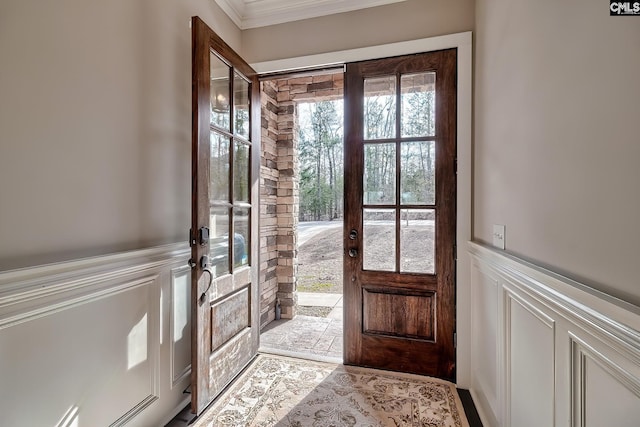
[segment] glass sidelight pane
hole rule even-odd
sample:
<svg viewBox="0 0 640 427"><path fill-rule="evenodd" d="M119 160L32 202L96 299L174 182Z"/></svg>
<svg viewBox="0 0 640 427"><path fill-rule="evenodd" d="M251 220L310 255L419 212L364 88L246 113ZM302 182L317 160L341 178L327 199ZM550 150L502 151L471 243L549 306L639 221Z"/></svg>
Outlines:
<svg viewBox="0 0 640 427"><path fill-rule="evenodd" d="M402 117L401 124L402 132L401 130L402 137L425 136L435 136L435 114L436 108L435 73L431 72L405 75L401 76L401 111Z"/></svg>
<svg viewBox="0 0 640 427"><path fill-rule="evenodd" d="M210 96L211 118L211 123L226 130L230 130L230 104L229 77L230 69L215 53L210 53L210 75L211 81Z"/></svg>
<svg viewBox="0 0 640 427"><path fill-rule="evenodd" d="M431 205L435 204L435 141L421 141L419 142L402 142L401 147L401 181L400 186L402 198L402 204L423 204Z"/></svg>
<svg viewBox="0 0 640 427"><path fill-rule="evenodd" d="M234 72L234 130L235 134L239 135L248 140L249 138L249 107L250 109L249 100L249 83L238 74Z"/></svg>
<svg viewBox="0 0 640 427"><path fill-rule="evenodd" d="M210 141L210 179L209 194L210 200L225 201L229 201L229 149L230 143L229 138L222 135L216 132L211 132Z"/></svg>
<svg viewBox="0 0 640 427"><path fill-rule="evenodd" d="M215 277L221 276L229 272L229 209L224 207L212 207L210 210L210 251L209 255L210 259L211 269Z"/></svg>
<svg viewBox="0 0 640 427"><path fill-rule="evenodd" d="M431 209L403 209L401 212L401 222L400 227L401 231L400 240L401 272L434 274L435 270L435 210Z"/></svg>
<svg viewBox="0 0 640 427"><path fill-rule="evenodd" d="M234 208L234 242L233 251L234 267L240 267L238 266L248 265L249 261L250 237L250 208Z"/></svg>
<svg viewBox="0 0 640 427"><path fill-rule="evenodd" d="M395 209L363 209L363 268L366 270L389 271L395 271L396 250L395 217Z"/></svg>
<svg viewBox="0 0 640 427"><path fill-rule="evenodd" d="M250 149L248 145L238 141L234 141L234 175L233 179L234 183L234 201L249 202L249 157Z"/></svg>
<svg viewBox="0 0 640 427"><path fill-rule="evenodd" d="M396 77L394 75L385 77L367 78L364 81L364 140L395 138L396 133Z"/></svg>
<svg viewBox="0 0 640 427"><path fill-rule="evenodd" d="M392 143L384 143L382 144L365 144L365 149L363 185L363 202L365 205L369 204L394 204L396 199L396 144Z"/></svg>

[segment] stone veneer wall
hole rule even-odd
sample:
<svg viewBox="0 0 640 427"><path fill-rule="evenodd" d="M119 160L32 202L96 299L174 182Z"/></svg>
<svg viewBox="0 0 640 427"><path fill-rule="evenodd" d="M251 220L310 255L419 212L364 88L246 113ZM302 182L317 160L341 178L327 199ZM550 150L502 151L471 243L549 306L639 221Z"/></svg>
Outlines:
<svg viewBox="0 0 640 427"><path fill-rule="evenodd" d="M275 310L276 294L278 289L277 268L278 261L277 240L277 189L279 178L279 172L277 166L277 151L276 147L277 135L277 105L276 96L277 85L271 81L266 81L261 83L261 121L262 125L261 138L260 195L260 251L260 323L262 328L275 318Z"/></svg>
<svg viewBox="0 0 640 427"><path fill-rule="evenodd" d="M343 97L343 72L331 74L327 74L279 79L262 82L262 148L260 190L261 194L261 261L260 272L261 294L261 327L265 326L275 318L275 301L280 300L282 318L292 318L296 315L297 257L297 234L299 199L299 173L296 110L297 102L307 102L338 99Z"/></svg>

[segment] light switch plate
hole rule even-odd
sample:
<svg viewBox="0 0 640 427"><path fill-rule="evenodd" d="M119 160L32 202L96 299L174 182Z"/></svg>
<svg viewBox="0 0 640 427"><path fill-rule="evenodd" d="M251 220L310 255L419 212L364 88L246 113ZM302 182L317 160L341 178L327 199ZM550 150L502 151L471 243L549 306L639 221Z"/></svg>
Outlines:
<svg viewBox="0 0 640 427"><path fill-rule="evenodd" d="M496 248L504 250L505 248L505 225L498 225L494 224L493 227L493 244Z"/></svg>

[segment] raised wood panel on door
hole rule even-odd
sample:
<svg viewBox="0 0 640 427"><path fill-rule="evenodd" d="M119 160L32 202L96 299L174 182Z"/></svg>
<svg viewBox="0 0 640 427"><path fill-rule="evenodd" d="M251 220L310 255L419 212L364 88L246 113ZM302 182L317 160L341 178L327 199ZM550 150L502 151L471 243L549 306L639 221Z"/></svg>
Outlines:
<svg viewBox="0 0 640 427"><path fill-rule="evenodd" d="M454 345L455 319L456 149L456 49L347 64L345 79L345 213L344 232L345 363L428 375L455 380L455 349ZM403 213L422 211L433 214L435 249L433 270L424 269L415 274L402 270L402 243L400 218ZM425 201L408 204L402 201L401 152L412 143L435 145L434 202ZM407 137L401 130L402 117L401 98L403 77L435 74L435 79L425 91L435 91L435 131ZM393 145L396 155L394 201L387 205L364 203L365 147L381 146L381 144ZM375 78L388 78L395 80L395 136L371 139L365 139L364 116L365 79L369 79L373 91L379 90ZM363 222L365 209L372 211L377 208L394 212L395 241L389 241L387 246L396 248L387 256L396 267L389 272L375 264L364 268L363 255L368 239ZM426 259L428 246L425 240L416 259ZM353 229L356 238L350 238Z"/></svg>
<svg viewBox="0 0 640 427"><path fill-rule="evenodd" d="M250 326L250 311L249 313L250 288L244 288L212 305L211 310L212 325L211 344L212 351L216 351L224 344L243 330Z"/></svg>
<svg viewBox="0 0 640 427"><path fill-rule="evenodd" d="M434 292L412 292L394 293L384 290L364 289L363 305L364 333L414 338L434 341L434 334L435 328L433 323L434 315Z"/></svg>

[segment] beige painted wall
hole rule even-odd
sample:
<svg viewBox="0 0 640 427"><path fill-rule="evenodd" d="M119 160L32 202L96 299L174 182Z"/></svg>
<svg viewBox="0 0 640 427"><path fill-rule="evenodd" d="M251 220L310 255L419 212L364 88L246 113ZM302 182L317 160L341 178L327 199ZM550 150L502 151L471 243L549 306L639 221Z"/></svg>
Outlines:
<svg viewBox="0 0 640 427"><path fill-rule="evenodd" d="M191 68L191 33L188 23L191 15L199 15L232 46L240 50L241 33L212 0L63 0L58 2L35 0L1 0L0 12L0 270L141 247L166 242L186 241L190 220Z"/></svg>
<svg viewBox="0 0 640 427"><path fill-rule="evenodd" d="M399 3L266 27L245 30L242 34L242 47L244 57L251 63L371 46L472 30L474 25L474 0L408 0Z"/></svg>
<svg viewBox="0 0 640 427"><path fill-rule="evenodd" d="M492 224L506 224L506 249L636 304L640 304L639 214L640 210L640 140L638 123L640 107L640 17L610 17L606 2L577 0L558 2L550 0L477 0L476 16L474 233L477 240L492 241Z"/></svg>
<svg viewBox="0 0 640 427"><path fill-rule="evenodd" d="M473 27L473 0L411 0L398 4L253 30L242 33L212 0L133 0L44 2L37 0L2 0L0 10L0 270L9 269L186 240L190 219L191 61L189 17L198 14L236 50L244 51L250 61L282 58L411 39L468 30Z"/></svg>

